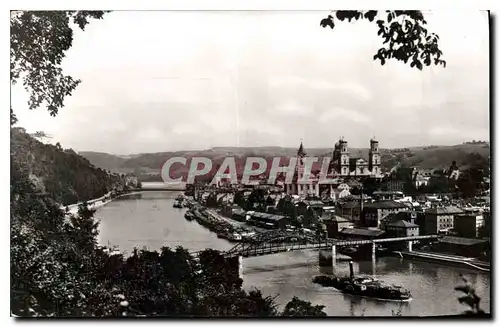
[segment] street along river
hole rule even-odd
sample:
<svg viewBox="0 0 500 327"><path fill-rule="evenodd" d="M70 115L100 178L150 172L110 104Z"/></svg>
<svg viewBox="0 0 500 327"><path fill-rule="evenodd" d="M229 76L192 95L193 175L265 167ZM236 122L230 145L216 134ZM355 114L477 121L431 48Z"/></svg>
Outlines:
<svg viewBox="0 0 500 327"><path fill-rule="evenodd" d="M387 316L399 311L404 316L426 316L458 314L468 308L458 303L457 298L462 295L453 289L461 283L461 273L475 286L477 294L481 297L481 308L490 313L490 275L482 272L416 261L410 261L397 258L378 258L374 266L372 261L354 262L354 273L373 276L389 283L399 284L411 291L413 299L410 303L384 302L370 299L358 298L340 293L332 288L326 288L312 283L312 278L321 273L331 274L334 268L318 268L318 251L297 251L244 259L243 264L244 289L250 290L255 287L261 290L264 295L275 295L277 303L283 306L294 296L325 306L325 313L334 316ZM131 253L134 247L140 248L145 247L154 250L167 246L174 248L180 245L193 251L211 248L222 250L228 250L234 245L218 237L194 221L187 221L184 217L185 209L175 209L172 204L179 192L160 192L151 191L121 197L98 209L97 216L101 220L100 229L100 242L104 245L110 244L118 246L121 251ZM337 262L335 270L337 274L347 275L349 271L348 262Z"/></svg>

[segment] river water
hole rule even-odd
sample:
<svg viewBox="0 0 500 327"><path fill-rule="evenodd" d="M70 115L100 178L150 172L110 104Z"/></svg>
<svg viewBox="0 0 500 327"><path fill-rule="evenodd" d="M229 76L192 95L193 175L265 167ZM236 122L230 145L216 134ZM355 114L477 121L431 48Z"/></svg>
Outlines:
<svg viewBox="0 0 500 327"><path fill-rule="evenodd" d="M320 273L331 274L334 268L318 268L318 251L299 251L243 259L243 272L244 288L249 290L255 287L261 290L264 295L276 296L276 302L282 307L295 296L316 304L324 305L326 314L334 316L391 316L393 312L399 312L404 316L425 316L458 314L468 308L458 303L457 298L462 295L454 291L454 287L461 283L461 274L473 283L481 299L481 308L490 313L490 275L478 271L395 258L378 258L375 263L371 261L354 262L354 270L356 274L375 276L389 283L399 284L410 290L414 299L408 303L386 302L369 299L358 298L340 293L333 288L326 288L312 283L312 278ZM184 217L185 209L176 209L171 206L178 192L161 192L149 191L138 194L121 197L98 209L97 216L101 219L100 230L100 242L105 245L109 244L118 246L121 251L131 252L134 247L145 247L154 250L166 245L173 248L180 245L194 251L209 248L226 250L234 245L220 238L194 221L187 221ZM349 274L348 262L337 262L335 269L336 274Z"/></svg>

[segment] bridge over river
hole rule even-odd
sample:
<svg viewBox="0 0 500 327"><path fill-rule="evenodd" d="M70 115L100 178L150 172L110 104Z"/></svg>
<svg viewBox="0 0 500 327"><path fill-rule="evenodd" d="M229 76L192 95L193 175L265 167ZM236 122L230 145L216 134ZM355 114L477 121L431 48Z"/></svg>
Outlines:
<svg viewBox="0 0 500 327"><path fill-rule="evenodd" d="M317 274L332 274L345 275L349 273L349 265L345 262L338 260L335 266L320 266L317 261L321 249L294 251L310 244L319 244L314 234L309 241L299 242L265 243L269 249L263 250L263 245L253 248L248 247L233 249L237 244L232 244L197 223L184 218L185 210L172 207L179 192L159 192L143 192L139 195L124 196L98 209L97 216L101 221L99 239L101 245L115 245L127 256L132 253L134 248L146 248L158 251L165 246L175 249L178 245L192 252L208 249L213 249L223 252L235 251L248 253L248 257L243 259L243 288L248 291L258 288L263 295L275 297L280 310L295 296L317 305L324 305L326 314L333 316L391 316L391 310L400 311L403 316L425 316L458 314L467 308L457 302L458 293L454 293L453 289L462 282L462 275L476 285L477 294L481 297L481 307L490 313L490 274L471 268L456 267L412 259L404 260L394 257L384 257L377 255L376 261L363 259L354 260L354 270L361 275L371 275L390 284L398 284L410 289L414 298L409 305L392 302L383 302L349 296L338 293L329 288L319 287L311 281ZM332 243L328 243L324 249L330 251ZM278 252L273 255L266 255L274 251ZM240 257L235 257L234 261L238 262Z"/></svg>
<svg viewBox="0 0 500 327"><path fill-rule="evenodd" d="M283 252L307 250L312 249L332 249L332 257L335 261L337 247L342 246L361 245L372 244L372 256L376 255L376 244L398 242L408 242L408 248L411 253L413 241L434 239L438 239L439 235L430 235L403 237L377 239L371 240L350 240L328 239L320 239L312 235L299 232L275 231L270 231L256 234L250 239L245 242L239 243L224 253L225 257L248 257L266 255ZM191 253L196 256L200 251Z"/></svg>
<svg viewBox="0 0 500 327"><path fill-rule="evenodd" d="M186 189L186 183L176 183L154 182L142 182L141 185L142 186L140 190L143 191L185 191Z"/></svg>

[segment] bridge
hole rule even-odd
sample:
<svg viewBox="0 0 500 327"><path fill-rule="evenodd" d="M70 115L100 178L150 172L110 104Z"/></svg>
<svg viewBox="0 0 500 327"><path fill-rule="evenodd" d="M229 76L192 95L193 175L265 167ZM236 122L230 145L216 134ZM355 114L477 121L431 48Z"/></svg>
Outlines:
<svg viewBox="0 0 500 327"><path fill-rule="evenodd" d="M430 235L403 237L389 238L369 240L353 240L321 239L316 236L299 232L291 232L276 230L257 234L245 242L241 242L222 254L226 258L238 258L239 270L240 277L243 273L243 258L273 254L293 251L331 249L332 253L332 264L336 265L336 254L337 246L372 244L372 258L375 259L376 251L376 246L378 243L399 242L408 242L408 251L412 252L412 241L421 240L437 239L441 236L435 235ZM198 251L190 253L196 258L203 251Z"/></svg>
<svg viewBox="0 0 500 327"><path fill-rule="evenodd" d="M141 185L141 189L137 191L185 191L186 187L185 183L174 183L154 182L142 182Z"/></svg>
<svg viewBox="0 0 500 327"><path fill-rule="evenodd" d="M336 252L337 246L361 245L368 244L372 244L372 254L375 255L376 251L376 245L380 243L399 242L408 242L410 253L412 250L413 241L421 240L438 239L439 235L430 235L403 237L389 238L369 240L353 240L321 239L316 236L299 232L290 232L278 230L268 232L258 233L246 242L241 242L222 254L227 258L236 257L248 257L266 255L284 252L305 250L314 249L332 249L332 259L336 259ZM201 251L190 253L196 257Z"/></svg>

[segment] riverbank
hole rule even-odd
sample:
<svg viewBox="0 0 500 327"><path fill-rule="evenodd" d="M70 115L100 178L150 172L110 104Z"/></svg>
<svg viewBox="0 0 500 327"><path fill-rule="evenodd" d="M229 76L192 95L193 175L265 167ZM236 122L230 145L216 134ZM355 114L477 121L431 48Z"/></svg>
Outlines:
<svg viewBox="0 0 500 327"><path fill-rule="evenodd" d="M397 251L393 252L394 257L399 257L406 260L410 260L421 261L440 264L450 266L476 270L488 273L490 272L490 263L482 261L467 257L452 255L441 253L422 252L416 251L409 252L407 251Z"/></svg>
<svg viewBox="0 0 500 327"><path fill-rule="evenodd" d="M214 211L196 204L192 204L191 208L186 212L185 217L186 219L190 220L190 218L196 220L196 222L210 231L217 234L217 237L233 242L243 242L256 233L248 227L231 223L224 219Z"/></svg>
<svg viewBox="0 0 500 327"><path fill-rule="evenodd" d="M125 196L141 193L143 191L137 190L132 190L125 193L121 193L113 196L113 192L109 192L102 196L98 198L87 201L82 201L78 203L74 204L66 205L61 205L61 210L66 211L67 214L76 214L80 205L87 202L89 209L96 209L105 205L109 203L115 199Z"/></svg>
<svg viewBox="0 0 500 327"><path fill-rule="evenodd" d="M99 209L100 226L99 245L116 245L126 258L133 253L134 248L140 249L159 250L163 247L174 249L181 246L191 252L195 252L210 248L225 252L235 245L221 238L198 223L184 218L186 210L173 208L174 201L180 192L144 192L141 197L127 197ZM324 310L329 316L390 316L392 310L398 312L400 303L388 303L356 298L313 284L312 279L319 273L332 274L332 267L318 267L318 250L304 250L279 253L270 255L243 258L243 278L245 290L260 289L265 296L278 296L276 300L282 310L294 295L314 304L327 306ZM401 260L395 257L378 257L374 264L372 260L354 261L355 270L361 275L374 276L388 283L402 285L410 289L414 298L410 305L403 305L401 316L433 316L458 314L467 308L457 302L458 293L454 293L453 289L462 282L462 275L474 283L478 295L481 299L481 306L488 311L490 303L490 275L478 271L451 267L414 260ZM334 272L340 276L349 274L348 262L338 260Z"/></svg>

